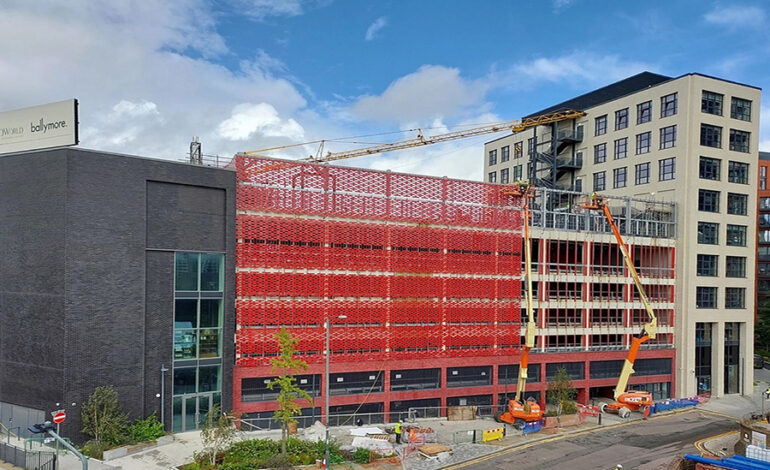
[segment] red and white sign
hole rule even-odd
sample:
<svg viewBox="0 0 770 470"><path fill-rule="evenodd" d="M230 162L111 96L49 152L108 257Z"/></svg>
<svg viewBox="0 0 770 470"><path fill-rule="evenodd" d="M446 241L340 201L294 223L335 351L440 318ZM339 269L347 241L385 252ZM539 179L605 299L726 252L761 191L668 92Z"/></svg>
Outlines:
<svg viewBox="0 0 770 470"><path fill-rule="evenodd" d="M64 411L58 411L53 414L53 418L52 419L55 424L60 424L65 421L66 417L66 415Z"/></svg>

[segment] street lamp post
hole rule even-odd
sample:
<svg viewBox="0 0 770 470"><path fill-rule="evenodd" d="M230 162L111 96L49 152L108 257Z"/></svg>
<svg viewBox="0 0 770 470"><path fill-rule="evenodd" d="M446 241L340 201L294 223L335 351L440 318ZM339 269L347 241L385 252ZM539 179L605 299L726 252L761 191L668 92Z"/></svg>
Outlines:
<svg viewBox="0 0 770 470"><path fill-rule="evenodd" d="M324 394L325 398L324 415L326 420L325 449L325 462L326 468L330 468L329 427L330 423L329 416L330 371L330 357L331 353L330 346L330 332L331 326L330 319L328 316L325 325L325 347L326 351L325 366L325 381ZM338 319L346 319L346 315L339 315Z"/></svg>
<svg viewBox="0 0 770 470"><path fill-rule="evenodd" d="M160 401L161 421L165 431L165 373L169 371L169 369L165 367L165 364L162 364L160 369L161 373L161 386Z"/></svg>

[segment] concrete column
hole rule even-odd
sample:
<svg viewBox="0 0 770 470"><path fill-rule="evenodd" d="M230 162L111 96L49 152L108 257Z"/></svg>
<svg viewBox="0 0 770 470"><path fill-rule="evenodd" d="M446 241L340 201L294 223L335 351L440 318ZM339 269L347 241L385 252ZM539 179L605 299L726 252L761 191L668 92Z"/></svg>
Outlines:
<svg viewBox="0 0 770 470"><path fill-rule="evenodd" d="M724 362L725 358L724 354L725 342L725 322L721 321L712 323L712 391L711 393L712 397L720 397L724 396Z"/></svg>

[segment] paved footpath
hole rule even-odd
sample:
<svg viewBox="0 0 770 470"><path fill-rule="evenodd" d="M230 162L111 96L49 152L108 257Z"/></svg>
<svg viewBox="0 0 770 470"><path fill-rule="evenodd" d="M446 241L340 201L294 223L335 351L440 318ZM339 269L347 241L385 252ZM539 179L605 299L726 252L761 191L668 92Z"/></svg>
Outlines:
<svg viewBox="0 0 770 470"><path fill-rule="evenodd" d="M515 447L524 446L554 437L554 433L548 434L543 432L527 436L509 426L506 435L502 440L484 444L469 443L468 431L491 429L501 426L490 419L481 419L470 421L453 421L430 419L420 419L417 424L423 427L431 427L436 431L439 443L452 447L453 454L444 461L421 458L416 451L408 455L403 464L404 470L435 470ZM191 461L194 453L202 448L199 432L177 433L173 443L107 462L89 460L89 470L169 470ZM758 370L753 394L749 396L738 396L734 395L712 400L698 407L704 410L728 416L737 419L753 411L762 411L762 393L770 382L770 370ZM600 426L595 417L588 417L582 426L560 429L557 434L566 434L591 430L600 431L600 427L609 427L626 421L614 415L605 415ZM730 437L720 436L703 443L704 448L710 451L718 451L731 446ZM69 453L60 459L60 470L81 470L80 460ZM349 435L350 427L331 428L334 439L346 445L352 439ZM243 434L245 439L264 438L279 438L280 431L258 431ZM338 467L353 469L361 467L352 464ZM635 412L630 420L640 419ZM770 411L770 400L764 403Z"/></svg>

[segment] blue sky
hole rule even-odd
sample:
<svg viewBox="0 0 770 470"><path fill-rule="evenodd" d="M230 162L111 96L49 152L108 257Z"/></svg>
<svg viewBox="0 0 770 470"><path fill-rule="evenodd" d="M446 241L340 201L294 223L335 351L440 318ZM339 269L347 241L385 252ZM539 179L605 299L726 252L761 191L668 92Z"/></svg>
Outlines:
<svg viewBox="0 0 770 470"><path fill-rule="evenodd" d="M325 139L327 151L355 148L359 142L376 143L413 137L417 127L432 135L465 126L514 119L644 70L674 76L695 71L764 88L769 88L770 4L759 1L669 1L627 2L588 0L496 1L422 0L418 1L286 0L45 1L7 0L0 5L0 41L4 46L0 62L0 111L76 97L80 100L81 147L176 160L184 158L192 135L200 136L205 154L228 157L237 152ZM355 166L481 179L483 143L494 135L348 162ZM317 151L315 144L270 152L275 156L295 158ZM759 148L770 151L770 120L763 119Z"/></svg>

